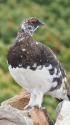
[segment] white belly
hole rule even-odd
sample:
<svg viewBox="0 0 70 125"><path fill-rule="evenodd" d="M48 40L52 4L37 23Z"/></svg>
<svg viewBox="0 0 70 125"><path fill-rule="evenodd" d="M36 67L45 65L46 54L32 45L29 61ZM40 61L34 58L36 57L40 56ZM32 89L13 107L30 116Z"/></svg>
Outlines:
<svg viewBox="0 0 70 125"><path fill-rule="evenodd" d="M42 91L44 93L48 92L51 88L52 87L54 87L58 84L56 82L52 83L53 79L52 74L51 76L47 68L48 67L43 67L41 70L37 69L34 71L28 68L27 69L21 68L16 67L18 68L11 68L11 66L9 66L9 70L12 76L18 84L30 92L31 92L35 89L38 91Z"/></svg>

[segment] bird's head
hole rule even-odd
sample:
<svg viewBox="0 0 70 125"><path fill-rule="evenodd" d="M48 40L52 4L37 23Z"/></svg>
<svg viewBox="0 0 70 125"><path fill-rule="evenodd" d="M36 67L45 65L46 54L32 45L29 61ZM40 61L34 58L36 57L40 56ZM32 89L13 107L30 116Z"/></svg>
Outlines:
<svg viewBox="0 0 70 125"><path fill-rule="evenodd" d="M32 17L23 21L22 22L20 26L21 29L26 32L30 34L31 36L32 34L39 26L44 25L44 23L38 19L34 17Z"/></svg>

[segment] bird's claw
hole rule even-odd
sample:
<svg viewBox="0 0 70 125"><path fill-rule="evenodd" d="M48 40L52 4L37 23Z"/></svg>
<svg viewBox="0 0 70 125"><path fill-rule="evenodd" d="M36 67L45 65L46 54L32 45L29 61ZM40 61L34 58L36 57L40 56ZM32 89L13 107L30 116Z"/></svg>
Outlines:
<svg viewBox="0 0 70 125"><path fill-rule="evenodd" d="M27 111L31 109L32 107L29 105L28 105L24 107L24 110L28 110Z"/></svg>
<svg viewBox="0 0 70 125"><path fill-rule="evenodd" d="M28 110L27 111L31 109L32 107L41 108L41 106L40 106L36 104L37 105L30 106L32 105L28 105L24 107L24 110Z"/></svg>
<svg viewBox="0 0 70 125"><path fill-rule="evenodd" d="M33 106L35 107L38 108L42 108L38 105Z"/></svg>

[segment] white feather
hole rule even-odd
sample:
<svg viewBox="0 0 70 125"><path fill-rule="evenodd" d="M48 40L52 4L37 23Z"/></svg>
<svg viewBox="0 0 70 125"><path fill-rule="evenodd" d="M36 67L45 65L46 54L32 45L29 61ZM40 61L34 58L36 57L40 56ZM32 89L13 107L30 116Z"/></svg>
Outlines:
<svg viewBox="0 0 70 125"><path fill-rule="evenodd" d="M37 64L35 62L34 65L31 67L36 68Z"/></svg>
<svg viewBox="0 0 70 125"><path fill-rule="evenodd" d="M11 66L9 66L9 70L12 76L18 84L30 92L34 91L34 90L38 91L42 91L43 94L49 91L51 87L58 85L57 84L57 83L54 84L53 82L52 84L53 78L50 74L47 67L43 67L41 70L37 69L34 71L30 69L29 70L29 66L27 69L21 68L16 67L18 68L11 68ZM51 67L50 65L49 68Z"/></svg>
<svg viewBox="0 0 70 125"><path fill-rule="evenodd" d="M22 51L26 51L25 47L24 49L23 47Z"/></svg>
<svg viewBox="0 0 70 125"><path fill-rule="evenodd" d="M25 108L27 108L30 104L31 106L38 105L40 107L41 107L42 99L44 94L48 94L52 96L60 99L64 99L68 100L67 94L67 90L64 90L65 85L64 82L62 84L60 88L61 89L57 89L51 92L49 92L50 89L57 86L58 83L56 82L58 81L52 82L55 75L56 77L56 68L55 71L54 75L50 75L49 70L50 68L51 70L52 66L50 63L49 67L42 66L44 67L40 70L39 67L34 71L30 69L30 66L27 67L27 69L21 68L16 67L18 68L12 68L10 64L9 69L9 70L12 76L18 84L24 88L31 93L32 96L31 97L29 103ZM59 75L60 77L61 71L57 77L57 79ZM34 68L36 65L37 64L34 64Z"/></svg>

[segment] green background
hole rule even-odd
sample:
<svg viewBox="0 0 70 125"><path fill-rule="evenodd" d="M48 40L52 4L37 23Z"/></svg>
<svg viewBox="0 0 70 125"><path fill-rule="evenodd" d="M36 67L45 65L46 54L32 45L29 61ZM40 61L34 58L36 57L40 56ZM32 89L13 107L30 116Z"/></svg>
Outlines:
<svg viewBox="0 0 70 125"><path fill-rule="evenodd" d="M33 16L37 17L42 20L46 24L42 27L38 28L38 30L34 33L33 37L37 40L47 45L48 46L56 53L57 57L65 69L67 74L68 79L68 83L70 83L70 0L0 0L0 103L5 100L13 96L21 91L23 91L23 89L18 85L16 83L10 75L8 69L6 58L7 53L9 48L14 41L15 38L17 34L19 23L24 19ZM56 117L55 116L55 110L57 103L57 101L56 100L52 98L47 96L44 97L43 106L46 106L52 118Z"/></svg>

